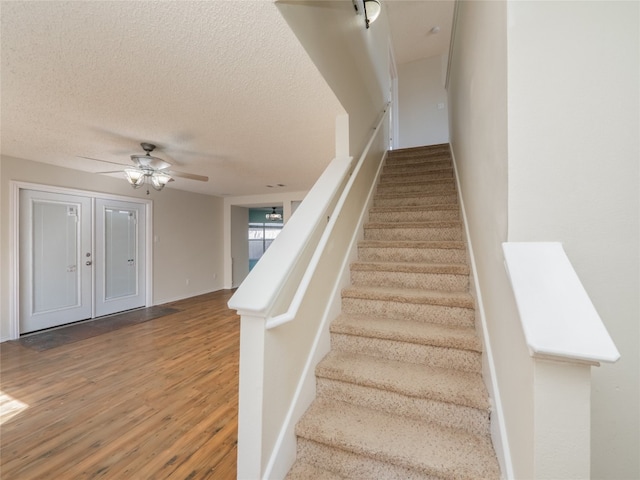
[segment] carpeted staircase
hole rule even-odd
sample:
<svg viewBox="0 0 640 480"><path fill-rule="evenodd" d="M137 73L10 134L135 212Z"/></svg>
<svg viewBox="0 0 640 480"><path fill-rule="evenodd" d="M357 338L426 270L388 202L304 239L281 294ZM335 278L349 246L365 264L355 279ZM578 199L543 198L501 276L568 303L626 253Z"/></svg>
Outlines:
<svg viewBox="0 0 640 480"><path fill-rule="evenodd" d="M481 376L481 344L474 328L474 302L468 291L469 271L448 144L391 151L382 173L356 262L351 265L351 286L342 291L342 313L331 325L331 351L316 368L317 397L297 425L297 459L287 476L287 480L310 479L499 479L500 472L489 434L490 403Z"/></svg>

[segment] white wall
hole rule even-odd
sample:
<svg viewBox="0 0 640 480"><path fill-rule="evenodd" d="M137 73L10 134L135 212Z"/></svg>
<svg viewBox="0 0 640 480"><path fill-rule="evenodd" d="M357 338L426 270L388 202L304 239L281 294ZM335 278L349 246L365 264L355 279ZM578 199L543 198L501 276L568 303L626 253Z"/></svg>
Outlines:
<svg viewBox="0 0 640 480"><path fill-rule="evenodd" d="M639 379L640 258L639 163L639 4L635 2L522 2L460 2L449 88L451 142L458 168L487 324L516 478L532 478L532 444L531 365L526 356L511 292L504 273L499 246L501 241L560 241L622 355L620 362L592 369L591 478L640 479L638 459L640 418Z"/></svg>
<svg viewBox="0 0 640 480"><path fill-rule="evenodd" d="M574 2L511 2L508 7L509 203L509 240L514 241L560 240L621 354L621 359L615 364L592 369L592 478L613 479L639 478L640 385L639 230L639 100L639 21L640 9L637 2L591 1Z"/></svg>
<svg viewBox="0 0 640 480"><path fill-rule="evenodd" d="M222 212L223 202L221 198L186 192L170 188L157 192L153 189L148 197L145 191L132 189L124 180L57 167L47 164L2 156L0 166L1 172L0 223L1 305L0 337L4 340L8 336L9 303L11 284L9 264L11 256L9 240L12 234L10 221L9 186L11 180L64 187L131 197L149 198L153 200L153 213L154 235L158 237L153 246L153 303L157 304L221 289L223 269L222 254Z"/></svg>
<svg viewBox="0 0 640 480"><path fill-rule="evenodd" d="M230 206L231 212L231 220L230 224L231 234L231 251L232 273L231 283L233 288L237 288L249 273L249 246L248 237L249 215L249 209L245 207L233 206Z"/></svg>
<svg viewBox="0 0 640 480"><path fill-rule="evenodd" d="M384 6L381 15L369 29L364 29L364 20L362 15L356 15L351 1L334 1L329 0L292 3L278 2L278 7L291 28L346 111L349 117L349 154L355 158L359 157L377 122L377 118L388 99L390 89L389 66L389 44L390 40L386 10Z"/></svg>
<svg viewBox="0 0 640 480"><path fill-rule="evenodd" d="M507 240L508 221L507 88L507 10L505 2L460 2L449 82L449 110L451 143L458 173L481 296L478 305L480 314L484 314L489 343L484 349L490 348L494 359L498 391L492 392L494 399L499 392L504 414L504 426L508 437L515 478L533 478L533 364L526 347L510 285L504 267L501 243ZM492 415L492 429L497 429L499 416Z"/></svg>
<svg viewBox="0 0 640 480"><path fill-rule="evenodd" d="M447 100L447 93L442 82L443 72L443 63L441 55L398 65L398 97L399 137L398 148L403 148L444 143L449 142L449 134ZM439 103L443 108L438 108Z"/></svg>

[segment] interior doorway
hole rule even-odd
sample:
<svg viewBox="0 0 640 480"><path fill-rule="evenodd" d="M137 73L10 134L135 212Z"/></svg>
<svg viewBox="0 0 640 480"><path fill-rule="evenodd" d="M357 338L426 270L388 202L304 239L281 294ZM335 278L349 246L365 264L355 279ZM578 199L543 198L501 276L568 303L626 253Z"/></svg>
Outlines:
<svg viewBox="0 0 640 480"><path fill-rule="evenodd" d="M14 338L22 334L150 305L148 259L150 246L147 241L151 223L147 221L151 202L142 200L103 196L89 192L66 191L54 188L50 191L20 187L18 195L18 218L19 230L17 242L19 287L16 294L19 307L14 316Z"/></svg>

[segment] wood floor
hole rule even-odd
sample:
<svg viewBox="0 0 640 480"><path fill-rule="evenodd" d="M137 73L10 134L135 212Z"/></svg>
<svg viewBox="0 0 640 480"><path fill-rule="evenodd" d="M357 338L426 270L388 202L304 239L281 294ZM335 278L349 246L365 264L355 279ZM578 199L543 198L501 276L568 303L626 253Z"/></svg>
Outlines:
<svg viewBox="0 0 640 480"><path fill-rule="evenodd" d="M169 304L179 312L66 345L40 352L7 342L0 344L0 479L236 479L239 329L239 317L225 307L232 291L225 290Z"/></svg>

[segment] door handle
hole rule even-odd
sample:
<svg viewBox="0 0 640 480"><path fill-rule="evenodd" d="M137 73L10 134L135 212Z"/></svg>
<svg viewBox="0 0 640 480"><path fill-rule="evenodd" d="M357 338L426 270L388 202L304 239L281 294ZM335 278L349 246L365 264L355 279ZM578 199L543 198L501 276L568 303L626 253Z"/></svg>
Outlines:
<svg viewBox="0 0 640 480"><path fill-rule="evenodd" d="M92 261L88 260L85 264L88 266L91 266L92 265Z"/></svg>

